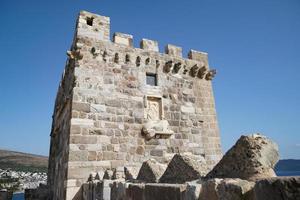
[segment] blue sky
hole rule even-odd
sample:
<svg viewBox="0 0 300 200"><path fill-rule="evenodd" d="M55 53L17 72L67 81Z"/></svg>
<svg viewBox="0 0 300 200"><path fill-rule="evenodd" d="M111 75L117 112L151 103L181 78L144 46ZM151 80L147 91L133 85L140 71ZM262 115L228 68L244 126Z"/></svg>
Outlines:
<svg viewBox="0 0 300 200"><path fill-rule="evenodd" d="M213 82L223 149L225 151L232 146L241 134L260 132L270 137L279 144L281 158L300 158L300 0L254 0L250 1L230 0L225 1L203 0L176 1L144 0L117 1L113 0L54 0L50 1L32 0L23 1L11 0L1 0L0 5L1 10L0 15L1 24L0 35L0 56L1 60L0 69L1 74L0 85L0 148L12 149L34 153L48 155L52 112L57 89L66 58L66 52L71 44L77 15L80 10L86 10L111 17L111 32L120 32L132 34L136 48L141 38L158 40L161 52L166 44L173 44L183 47L185 56L190 49L205 51L209 53L210 66L217 69L218 73Z"/></svg>

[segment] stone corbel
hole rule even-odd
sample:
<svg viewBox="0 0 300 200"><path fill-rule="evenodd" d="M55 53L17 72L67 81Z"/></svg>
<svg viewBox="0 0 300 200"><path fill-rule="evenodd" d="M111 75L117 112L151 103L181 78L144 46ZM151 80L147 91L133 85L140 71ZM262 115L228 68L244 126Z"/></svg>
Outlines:
<svg viewBox="0 0 300 200"><path fill-rule="evenodd" d="M206 80L212 80L215 76L217 71L215 70L217 69L211 69L213 70L209 70L205 77Z"/></svg>
<svg viewBox="0 0 300 200"><path fill-rule="evenodd" d="M201 67L198 71L198 72L197 76L201 79L203 79L207 70L205 66Z"/></svg>
<svg viewBox="0 0 300 200"><path fill-rule="evenodd" d="M80 51L81 50L74 50L72 51L67 51L67 55L70 59L74 60L75 59L82 59L83 57L83 56Z"/></svg>
<svg viewBox="0 0 300 200"><path fill-rule="evenodd" d="M100 54L100 50L95 48L96 47L92 47L91 51L92 55L96 57L97 56Z"/></svg>
<svg viewBox="0 0 300 200"><path fill-rule="evenodd" d="M195 77L198 71L199 67L196 65L195 65L191 68L190 73L190 75L193 77Z"/></svg>
<svg viewBox="0 0 300 200"><path fill-rule="evenodd" d="M181 66L182 66L180 62L176 63L175 62L173 69L173 73L178 73L181 68Z"/></svg>
<svg viewBox="0 0 300 200"><path fill-rule="evenodd" d="M167 62L166 61L164 68L164 72L169 73L171 70L173 63L171 60Z"/></svg>

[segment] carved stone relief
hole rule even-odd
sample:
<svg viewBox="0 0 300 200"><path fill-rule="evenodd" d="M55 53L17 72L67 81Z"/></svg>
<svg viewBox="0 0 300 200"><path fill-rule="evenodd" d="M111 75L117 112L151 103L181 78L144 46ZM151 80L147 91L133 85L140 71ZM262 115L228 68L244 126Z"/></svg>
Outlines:
<svg viewBox="0 0 300 200"><path fill-rule="evenodd" d="M164 120L163 112L162 108L163 108L162 98L160 97L150 96L146 96L145 99L145 112L144 116L146 120L146 122L143 126L142 132L147 140L154 138L158 139L171 137L170 136L174 133L169 128L169 124L167 120Z"/></svg>
<svg viewBox="0 0 300 200"><path fill-rule="evenodd" d="M162 99L158 97L154 97L148 96L146 102L145 118L148 120L161 120L162 118Z"/></svg>

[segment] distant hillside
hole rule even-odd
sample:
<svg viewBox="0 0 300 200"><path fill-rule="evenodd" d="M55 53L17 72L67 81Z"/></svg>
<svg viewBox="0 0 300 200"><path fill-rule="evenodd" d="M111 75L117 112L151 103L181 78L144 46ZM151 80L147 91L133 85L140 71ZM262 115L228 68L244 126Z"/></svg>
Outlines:
<svg viewBox="0 0 300 200"><path fill-rule="evenodd" d="M290 159L285 159L283 160L279 160L279 161L275 167L275 170L278 171L300 171L300 160Z"/></svg>
<svg viewBox="0 0 300 200"><path fill-rule="evenodd" d="M33 171L42 172L46 172L47 170L48 164L48 157L44 156L37 155L19 152L4 150L0 150L0 168L3 169L11 168L13 170L18 171L22 171L35 172Z"/></svg>

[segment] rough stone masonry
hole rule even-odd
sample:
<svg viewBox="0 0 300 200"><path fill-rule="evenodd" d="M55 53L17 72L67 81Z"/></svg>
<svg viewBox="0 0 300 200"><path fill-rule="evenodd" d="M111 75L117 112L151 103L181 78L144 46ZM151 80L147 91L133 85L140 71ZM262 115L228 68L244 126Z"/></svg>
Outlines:
<svg viewBox="0 0 300 200"><path fill-rule="evenodd" d="M51 134L51 139L48 178L49 198L54 200L69 199L76 199L76 195L80 195L80 188L88 179L92 172L103 173L107 170L114 170L122 166L128 169L139 169L144 161L153 159L162 164L167 164L176 153L191 153L196 160L203 161L203 157L210 170L219 161L222 156L218 126L211 80L215 77L216 71L209 68L207 53L191 50L185 59L182 55L182 48L172 45L167 45L163 54L159 52L158 42L144 38L140 43L140 48L133 47L133 35L118 33L113 33L113 41L110 40L110 18L82 11L77 20L75 34L71 48L67 53L68 57L58 90L55 104Z"/></svg>

